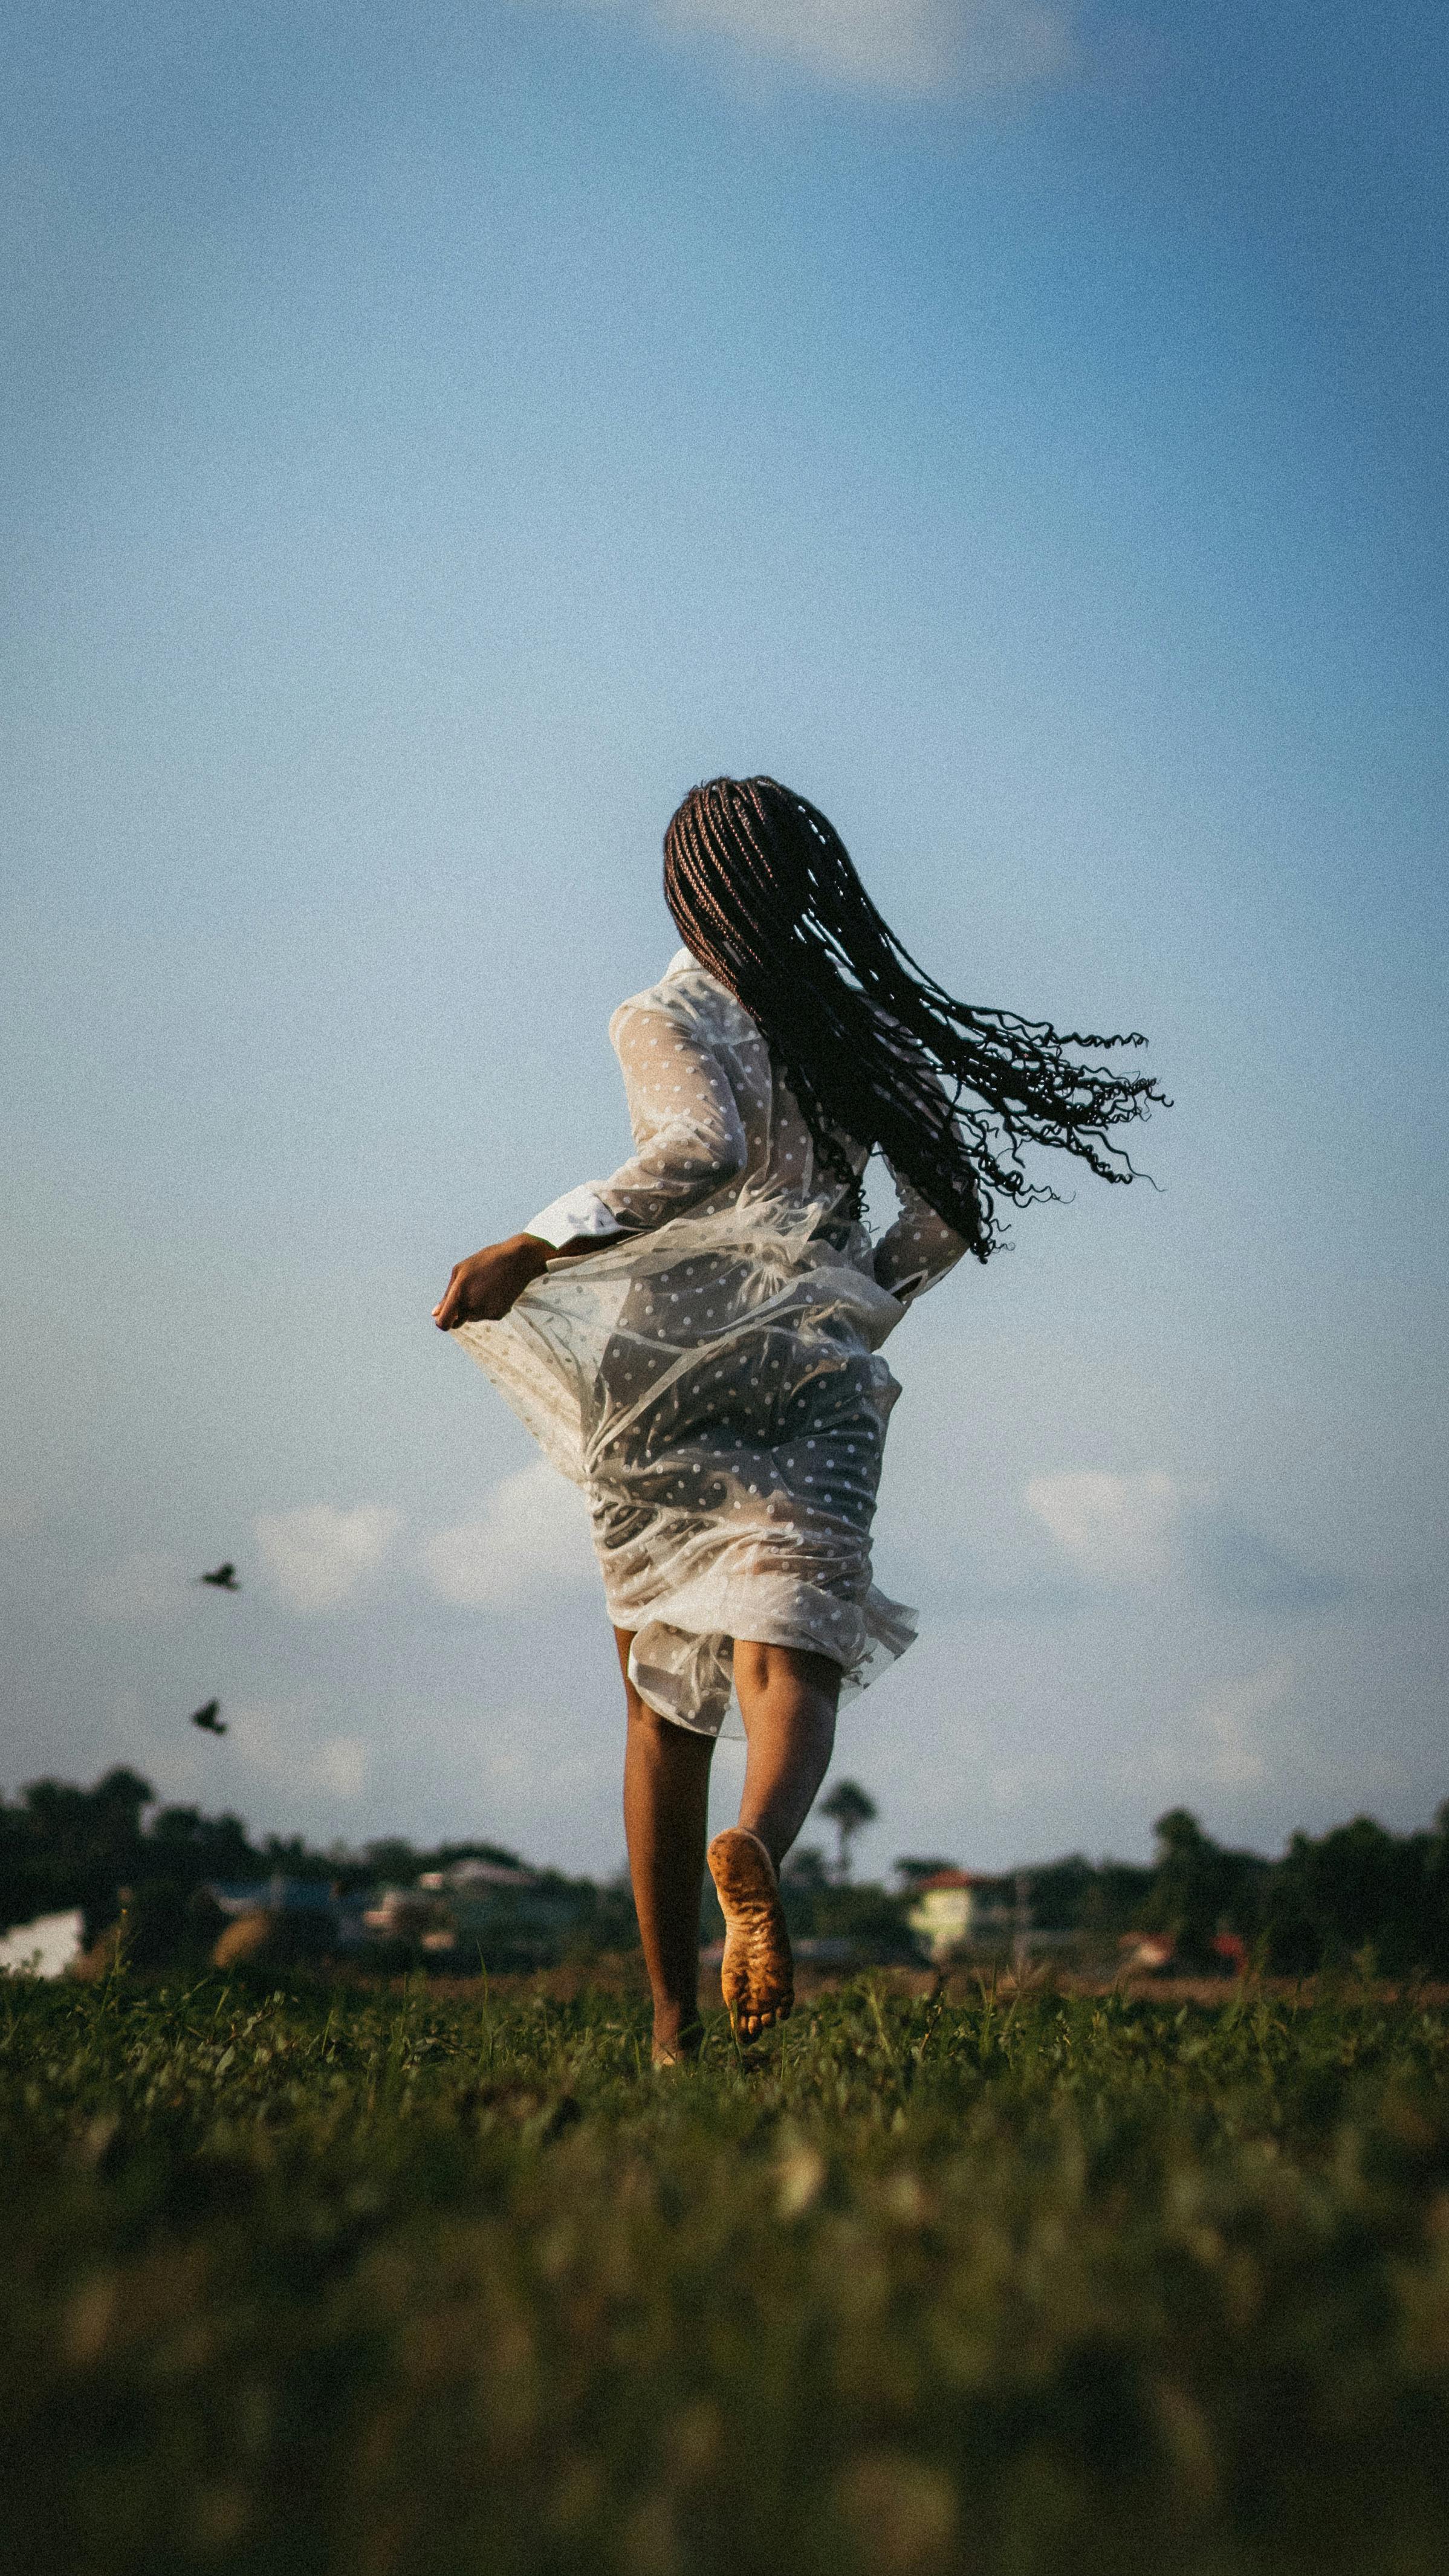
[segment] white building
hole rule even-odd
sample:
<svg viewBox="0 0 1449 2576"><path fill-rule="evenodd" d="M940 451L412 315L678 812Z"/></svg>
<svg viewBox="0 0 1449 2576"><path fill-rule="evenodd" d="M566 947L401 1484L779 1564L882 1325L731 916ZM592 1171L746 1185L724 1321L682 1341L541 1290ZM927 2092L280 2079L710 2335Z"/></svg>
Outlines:
<svg viewBox="0 0 1449 2576"><path fill-rule="evenodd" d="M79 1955L83 1945L83 1916L80 1908L40 1917L0 1935L0 1973L30 1974L50 1979L62 1975Z"/></svg>
<svg viewBox="0 0 1449 2576"><path fill-rule="evenodd" d="M989 1875L952 1869L940 1871L917 1883L914 1902L906 1918L910 1928L926 1946L933 1964L940 1966L972 1947L1008 1940L1017 1926L1010 1882Z"/></svg>

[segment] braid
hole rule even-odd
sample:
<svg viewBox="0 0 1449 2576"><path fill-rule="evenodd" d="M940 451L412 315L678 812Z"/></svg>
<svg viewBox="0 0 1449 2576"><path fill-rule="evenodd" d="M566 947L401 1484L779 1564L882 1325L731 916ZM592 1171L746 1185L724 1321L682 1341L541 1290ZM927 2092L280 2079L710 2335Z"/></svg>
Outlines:
<svg viewBox="0 0 1449 2576"><path fill-rule="evenodd" d="M1058 1194L1027 1177L1020 1151L1029 1144L1071 1151L1105 1181L1130 1182L1135 1168L1108 1131L1166 1102L1151 1078L1073 1061L1067 1050L1143 1045L1141 1034L1058 1033L1050 1024L956 1001L917 966L872 903L837 832L812 804L767 777L713 780L692 790L671 819L664 842L666 899L686 945L757 1021L809 1127L821 1162L846 1188L858 1213L861 1187L849 1149L880 1150L982 1262L1001 1244L997 1198L1021 1204Z"/></svg>

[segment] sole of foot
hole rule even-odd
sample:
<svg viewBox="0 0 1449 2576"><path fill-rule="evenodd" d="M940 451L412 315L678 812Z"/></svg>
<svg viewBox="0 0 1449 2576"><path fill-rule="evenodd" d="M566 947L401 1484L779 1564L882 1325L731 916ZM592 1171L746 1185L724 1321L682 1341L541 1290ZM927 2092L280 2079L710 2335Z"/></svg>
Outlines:
<svg viewBox="0 0 1449 2576"><path fill-rule="evenodd" d="M725 1942L720 1974L723 1997L737 2035L750 2040L788 2016L793 2006L793 1962L774 1865L761 1839L746 1828L729 1828L713 1837L706 1856L725 1922Z"/></svg>

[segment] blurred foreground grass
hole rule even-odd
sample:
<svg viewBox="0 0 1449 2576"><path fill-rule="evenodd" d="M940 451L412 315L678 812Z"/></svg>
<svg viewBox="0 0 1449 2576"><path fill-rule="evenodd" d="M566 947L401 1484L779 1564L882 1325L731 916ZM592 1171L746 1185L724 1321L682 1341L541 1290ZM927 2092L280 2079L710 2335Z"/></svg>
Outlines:
<svg viewBox="0 0 1449 2576"><path fill-rule="evenodd" d="M718 2024L697 2074L650 2076L642 2005L626 1997L251 1994L219 1983L141 1991L118 1979L105 1989L1 1986L0 2552L34 2576L173 2576L173 2571L622 2576L911 2576L1338 2571L1427 2576L1449 2564L1449 2014L1361 1989L1302 2006L1243 1994L1212 2008L1039 1993L952 2005L864 1984L805 2007L777 2043L742 2061Z"/></svg>

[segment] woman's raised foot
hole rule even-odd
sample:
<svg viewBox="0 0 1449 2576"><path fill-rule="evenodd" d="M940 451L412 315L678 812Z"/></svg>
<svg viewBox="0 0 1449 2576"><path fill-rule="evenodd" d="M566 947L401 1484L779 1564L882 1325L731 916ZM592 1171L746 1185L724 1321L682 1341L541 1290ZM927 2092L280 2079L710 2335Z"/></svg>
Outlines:
<svg viewBox="0 0 1449 2576"><path fill-rule="evenodd" d="M793 1962L774 1864L758 1834L737 1826L715 1835L706 1855L725 1921L725 1942L720 1974L723 1997L736 2033L749 2040L788 2016L793 2006Z"/></svg>

